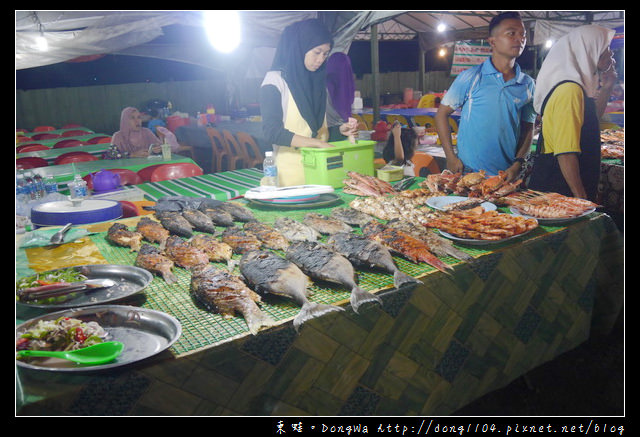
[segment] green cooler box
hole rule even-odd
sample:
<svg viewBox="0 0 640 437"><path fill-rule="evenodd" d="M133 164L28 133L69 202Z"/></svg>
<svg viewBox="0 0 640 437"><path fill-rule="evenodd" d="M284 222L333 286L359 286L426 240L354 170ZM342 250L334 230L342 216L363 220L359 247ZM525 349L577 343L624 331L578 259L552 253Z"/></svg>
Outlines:
<svg viewBox="0 0 640 437"><path fill-rule="evenodd" d="M349 171L354 171L365 175L374 176L374 158L376 141L369 141L359 140L355 145L347 140L329 143L335 146L331 148L301 148L302 160L305 173L305 182L309 185L329 185L335 188L340 188Z"/></svg>

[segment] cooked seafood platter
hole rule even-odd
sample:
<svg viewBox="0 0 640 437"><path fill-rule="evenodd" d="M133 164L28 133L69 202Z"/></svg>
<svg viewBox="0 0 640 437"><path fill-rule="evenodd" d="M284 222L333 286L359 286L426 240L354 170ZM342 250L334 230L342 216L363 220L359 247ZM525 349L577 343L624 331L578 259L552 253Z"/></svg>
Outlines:
<svg viewBox="0 0 640 437"><path fill-rule="evenodd" d="M152 279L144 294L151 304L164 307L185 326L198 323L193 329L210 344L240 335L253 334L290 320L296 330L315 317L351 310L358 315L364 307L385 305L378 291L419 284L425 275L436 272L453 275L457 264L470 262L490 250L471 243L495 244L525 235L539 227L540 221L548 217L577 218L594 211L597 205L577 199L518 189L521 181L507 182L504 174L489 177L483 172L461 175L445 171L407 186L407 181L394 185L371 176L350 172L340 195L340 203L318 208L267 212L242 201L222 201L206 198L167 196L148 207L149 214L114 222L90 237L110 263L133 266L149 273Z"/></svg>

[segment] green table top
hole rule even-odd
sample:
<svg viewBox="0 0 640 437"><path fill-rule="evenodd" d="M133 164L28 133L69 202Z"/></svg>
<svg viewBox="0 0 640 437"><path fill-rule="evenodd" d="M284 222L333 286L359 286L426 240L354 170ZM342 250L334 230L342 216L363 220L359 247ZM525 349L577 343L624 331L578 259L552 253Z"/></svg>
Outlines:
<svg viewBox="0 0 640 437"><path fill-rule="evenodd" d="M57 157L65 153L81 151L90 153L101 158L102 153L111 147L109 144L95 144L93 145L87 145L75 147L59 148L56 149L52 148L48 150L35 151L17 154L16 158L27 157L38 157L46 159L50 166Z"/></svg>
<svg viewBox="0 0 640 437"><path fill-rule="evenodd" d="M85 135L73 136L42 140L34 140L21 142L16 144L16 147L24 145L35 144L40 144L44 145L48 147L52 147L58 142L64 140L71 139L75 139L81 141L87 141L93 138L99 137L110 136L112 135L100 133L88 133Z"/></svg>

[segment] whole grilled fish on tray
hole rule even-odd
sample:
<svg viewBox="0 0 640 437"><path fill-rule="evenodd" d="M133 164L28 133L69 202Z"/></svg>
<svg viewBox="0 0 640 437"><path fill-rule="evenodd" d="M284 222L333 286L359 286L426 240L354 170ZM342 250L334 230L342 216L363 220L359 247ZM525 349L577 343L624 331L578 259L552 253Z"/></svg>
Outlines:
<svg viewBox="0 0 640 437"><path fill-rule="evenodd" d="M233 252L231 246L221 241L212 235L208 234L201 234L203 233L195 235L188 240L188 243L192 246L200 250L206 254L211 262L219 262L228 261L231 259Z"/></svg>
<svg viewBox="0 0 640 437"><path fill-rule="evenodd" d="M233 253L240 254L253 250L257 250L262 247L262 243L254 234L245 231L237 226L225 228L222 234L221 241L232 247Z"/></svg>
<svg viewBox="0 0 640 437"><path fill-rule="evenodd" d="M363 235L352 233L337 233L330 236L327 240L328 247L342 255L357 267L373 268L379 268L388 272L393 273L394 281L394 286L398 288L403 285L409 283L422 283L421 281L410 276L399 270L393 259L391 254L387 248L382 244Z"/></svg>
<svg viewBox="0 0 640 437"><path fill-rule="evenodd" d="M321 238L321 234L313 228L301 222L282 215L276 219L273 226L282 233L290 242L297 241L316 241Z"/></svg>
<svg viewBox="0 0 640 437"><path fill-rule="evenodd" d="M165 255L177 265L186 269L189 269L201 264L209 264L209 258L207 254L201 250L189 244L188 242L177 236L173 235L167 239L165 247Z"/></svg>
<svg viewBox="0 0 640 437"><path fill-rule="evenodd" d="M164 247L166 241L170 234L168 230L161 225L158 221L153 220L149 217L143 216L138 222L136 226L136 231L142 234L144 240L152 243L156 243L163 247Z"/></svg>
<svg viewBox="0 0 640 437"><path fill-rule="evenodd" d="M182 215L196 231L204 232L212 234L216 233L216 227L214 223L210 217L206 214L199 210L195 209L186 209L182 211Z"/></svg>
<svg viewBox="0 0 640 437"><path fill-rule="evenodd" d="M290 243L284 235L273 227L264 223L255 221L256 222L246 222L243 227L244 231L252 234L262 242L264 247L266 248L278 250L285 250Z"/></svg>
<svg viewBox="0 0 640 437"><path fill-rule="evenodd" d="M193 227L183 216L181 212L177 211L157 211L155 214L157 218L165 229L166 229L172 234L188 238L193 235Z"/></svg>
<svg viewBox="0 0 640 437"><path fill-rule="evenodd" d="M246 282L252 289L261 294L268 293L286 297L302 307L300 311L293 321L293 326L297 330L305 321L333 311L344 311L341 307L311 302L308 298L310 281L307 275L303 273L297 265L285 259L270 251L261 250L247 252L242 257L239 265L240 271Z"/></svg>
<svg viewBox="0 0 640 437"><path fill-rule="evenodd" d="M210 311L220 314L225 317L231 317L238 313L243 316L251 333L255 335L261 327L267 327L275 325L275 321L260 309L257 303L261 302L260 296L248 287L239 276L216 268L210 264L202 264L191 268L191 277L190 290L194 299L199 302Z"/></svg>
<svg viewBox="0 0 640 437"><path fill-rule="evenodd" d="M366 302L377 302L382 304L381 298L363 289L357 284L355 271L351 263L348 259L318 242L299 241L291 244L286 251L286 258L298 266L302 271L313 279L321 280L343 285L351 289L351 296L350 301L353 308L356 313L361 305Z"/></svg>
<svg viewBox="0 0 640 437"><path fill-rule="evenodd" d="M175 264L172 260L165 256L160 249L150 244L145 243L141 247L138 253L135 261L135 265L144 269L156 275L160 275L165 281L170 284L176 282L177 278L172 271Z"/></svg>
<svg viewBox="0 0 640 437"><path fill-rule="evenodd" d="M114 223L107 231L106 240L118 246L129 247L131 252L138 251L142 244L143 235L136 231L132 231L125 225L121 223Z"/></svg>
<svg viewBox="0 0 640 437"><path fill-rule="evenodd" d="M303 223L313 228L321 234L328 235L340 232L348 232L352 231L352 227L342 221L341 221L322 214L311 212L313 213L306 213L303 219Z"/></svg>

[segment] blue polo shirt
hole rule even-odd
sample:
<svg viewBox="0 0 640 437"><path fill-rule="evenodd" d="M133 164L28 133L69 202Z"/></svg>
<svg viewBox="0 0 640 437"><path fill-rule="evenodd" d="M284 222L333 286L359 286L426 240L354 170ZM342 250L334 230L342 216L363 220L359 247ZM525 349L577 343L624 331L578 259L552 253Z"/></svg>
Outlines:
<svg viewBox="0 0 640 437"><path fill-rule="evenodd" d="M505 83L502 75L493 65L490 58L482 63L461 72L443 97L441 103L454 109L462 108L457 138L458 156L465 166L475 171L484 170L491 175L497 174L499 170L505 170L514 162L520 129L520 121L534 123L536 116L533 106L533 98L535 83L531 77L521 71L519 64L515 64L515 77Z"/></svg>

